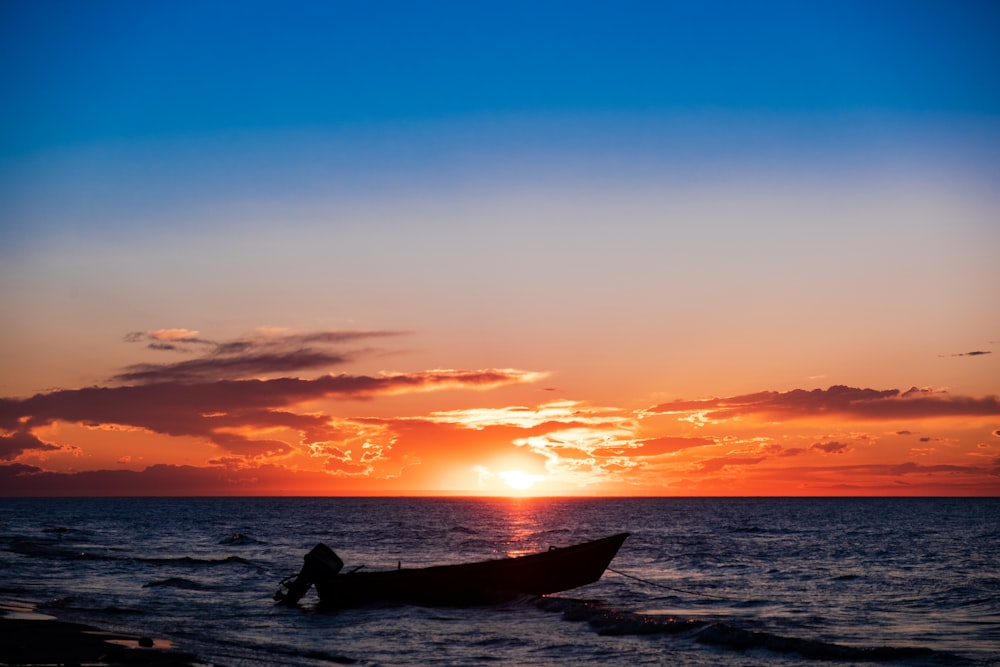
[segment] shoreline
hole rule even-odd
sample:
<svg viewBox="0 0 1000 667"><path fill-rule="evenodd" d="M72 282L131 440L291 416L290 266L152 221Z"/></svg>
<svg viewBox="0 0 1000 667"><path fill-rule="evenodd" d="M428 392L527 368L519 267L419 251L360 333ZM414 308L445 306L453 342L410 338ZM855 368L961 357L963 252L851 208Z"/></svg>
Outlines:
<svg viewBox="0 0 1000 667"><path fill-rule="evenodd" d="M145 665L157 667L197 667L201 665L194 654L175 649L171 642L142 635L106 630L88 624L62 620L53 615L40 612L29 604L0 599L0 665L84 665L100 667L120 667L128 665Z"/></svg>

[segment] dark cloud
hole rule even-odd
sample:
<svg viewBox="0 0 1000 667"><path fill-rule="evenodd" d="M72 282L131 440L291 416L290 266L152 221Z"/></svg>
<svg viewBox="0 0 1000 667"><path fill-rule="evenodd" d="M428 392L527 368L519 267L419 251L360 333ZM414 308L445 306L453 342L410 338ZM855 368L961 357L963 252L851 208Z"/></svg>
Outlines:
<svg viewBox="0 0 1000 667"><path fill-rule="evenodd" d="M823 443L816 442L809 449L820 451L829 454L843 454L849 450L849 445L835 441Z"/></svg>
<svg viewBox="0 0 1000 667"><path fill-rule="evenodd" d="M37 438L34 434L24 431L18 431L8 435L0 435L0 460L12 460L26 451L34 451L59 450L60 447L44 442Z"/></svg>
<svg viewBox="0 0 1000 667"><path fill-rule="evenodd" d="M301 344L324 343L329 344L351 342L366 339L406 335L410 332L402 331L368 330L364 331L351 331L330 330L324 331L296 334L286 334L272 338L281 341L285 344Z"/></svg>
<svg viewBox="0 0 1000 667"><path fill-rule="evenodd" d="M237 433L241 429L289 428L298 431L304 444L331 440L342 436L326 415L301 415L283 408L301 402L327 398L365 399L381 394L455 386L483 387L523 381L527 375L514 371L438 371L376 376L328 375L309 380L292 377L260 379L261 375L288 374L298 371L319 369L346 362L346 354L316 348L320 346L400 334L382 331L330 331L274 335L218 342L205 339L185 328L128 333L128 342L145 342L158 349L190 351L192 345L210 349L208 354L176 363L132 365L114 378L128 386L102 387L55 391L23 400L0 399L0 427L9 432L2 440L2 457L11 459L28 450L52 448L30 434L30 429L60 421L91 425L116 424L137 427L165 435L201 437L239 456L283 455L290 446L279 440L253 439Z"/></svg>
<svg viewBox="0 0 1000 667"><path fill-rule="evenodd" d="M781 451L778 455L780 457L789 457L798 456L803 454L807 452L807 450L803 448L789 448Z"/></svg>
<svg viewBox="0 0 1000 667"><path fill-rule="evenodd" d="M150 349L166 351L173 351L181 349L180 347L174 344L168 343L150 343L147 347Z"/></svg>
<svg viewBox="0 0 1000 667"><path fill-rule="evenodd" d="M160 330L130 332L124 336L124 341L131 343L146 342L149 349L166 350L184 350L189 345L200 345L215 347L216 342L198 337L197 332L184 329L162 329Z"/></svg>
<svg viewBox="0 0 1000 667"><path fill-rule="evenodd" d="M262 380L228 380L187 384L174 382L111 387L91 387L73 390L59 390L25 399L0 399L0 429L10 432L27 431L59 421L92 425L115 424L138 427L165 435L203 437L228 450L250 455L274 450L276 442L252 440L232 433L233 428L262 428L285 427L301 432L307 440L317 441L335 438L338 434L325 415L301 414L285 409L294 404L321 399L369 399L379 395L453 387L484 388L527 381L532 374L511 370L437 370L422 372L373 376L329 375L314 379L282 378Z"/></svg>
<svg viewBox="0 0 1000 667"><path fill-rule="evenodd" d="M156 331L134 332L125 335L126 342L147 342L147 347L155 350L184 352L199 351L202 355L185 361L170 363L146 363L130 366L112 378L117 383L135 383L196 382L209 380L242 379L304 371L320 371L348 362L354 357L352 353L322 349L323 346L344 344L368 339L401 335L405 332L389 331L329 331L269 334L224 341L215 341L199 337L196 332L184 329L165 329Z"/></svg>
<svg viewBox="0 0 1000 667"><path fill-rule="evenodd" d="M904 392L896 389L882 390L856 388L838 385L826 389L806 390L798 389L786 392L767 391L733 397L695 400L679 400L652 407L651 413L687 413L700 412L712 419L725 419L747 415L759 415L773 418L788 419L835 415L877 420L892 419L955 416L1000 416L1000 400L995 396L977 398L953 395L914 387Z"/></svg>
<svg viewBox="0 0 1000 667"><path fill-rule="evenodd" d="M294 347L311 344L338 344L367 339L405 335L406 331L368 330L326 330L314 332L275 332L222 341L217 341L200 337L196 331L184 329L162 329L158 330L131 332L124 337L125 342L146 342L150 345L156 344L183 345L201 345L210 347L224 354L237 353L253 348L270 346L285 347L290 346Z"/></svg>
<svg viewBox="0 0 1000 667"><path fill-rule="evenodd" d="M972 356L978 356L987 355L991 354L991 351L976 350L968 352L952 354L951 356L955 357Z"/></svg>
<svg viewBox="0 0 1000 667"><path fill-rule="evenodd" d="M194 382L206 378L241 378L308 370L323 369L347 362L348 358L344 355L304 349L283 353L220 355L199 358L171 364L139 364L128 367L124 372L113 377L114 381L130 383Z"/></svg>

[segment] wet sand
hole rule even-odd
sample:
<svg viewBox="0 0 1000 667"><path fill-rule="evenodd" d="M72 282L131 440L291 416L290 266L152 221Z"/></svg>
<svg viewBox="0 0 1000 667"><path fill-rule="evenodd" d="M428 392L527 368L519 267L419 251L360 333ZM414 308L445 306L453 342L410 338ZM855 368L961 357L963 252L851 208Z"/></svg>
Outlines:
<svg viewBox="0 0 1000 667"><path fill-rule="evenodd" d="M0 602L0 665L32 665L36 666L63 665L117 666L140 665L171 667L193 667L199 664L194 655L173 649L169 642L139 635L105 631L88 625L60 620L50 615L39 613L19 603Z"/></svg>

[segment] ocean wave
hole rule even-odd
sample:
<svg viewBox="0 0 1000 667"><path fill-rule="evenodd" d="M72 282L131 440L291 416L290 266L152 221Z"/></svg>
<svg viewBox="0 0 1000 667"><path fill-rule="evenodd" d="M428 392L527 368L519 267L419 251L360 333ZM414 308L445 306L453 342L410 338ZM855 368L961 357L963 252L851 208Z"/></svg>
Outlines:
<svg viewBox="0 0 1000 667"><path fill-rule="evenodd" d="M936 654L940 657L946 657L932 649L923 647L894 647L888 646L856 647L816 640L779 636L771 633L747 630L722 623L712 623L696 633L696 638L699 643L708 644L743 650L760 648L779 653L793 653L806 658L822 660L844 660L870 662L886 662L919 658L926 659Z"/></svg>
<svg viewBox="0 0 1000 667"><path fill-rule="evenodd" d="M8 551L26 556L63 560L116 560L117 557L109 555L92 553L66 544L58 540L35 540L24 538L16 538L8 543Z"/></svg>
<svg viewBox="0 0 1000 667"><path fill-rule="evenodd" d="M155 557L135 558L138 562L160 565L208 566L241 564L256 567L253 563L243 558L236 556L229 556L222 558L196 558L188 556L181 557L159 558Z"/></svg>
<svg viewBox="0 0 1000 667"><path fill-rule="evenodd" d="M217 544L222 545L239 546L253 544L265 544L265 543L244 534L238 533L234 533L221 539Z"/></svg>
<svg viewBox="0 0 1000 667"><path fill-rule="evenodd" d="M359 660L343 655L321 650L300 650L290 649L286 647L267 647L263 649L268 653L285 657L292 659L290 660L281 660L282 663L291 662L293 665L296 661L295 658L302 658L340 665L351 665L358 664Z"/></svg>
<svg viewBox="0 0 1000 667"><path fill-rule="evenodd" d="M724 529L732 533L758 534L763 533L772 532L765 528L754 525L734 525L732 526L725 526Z"/></svg>
<svg viewBox="0 0 1000 667"><path fill-rule="evenodd" d="M172 577L167 579L153 581L143 584L143 588L162 587L177 588L187 590L209 590L213 587L192 580L180 577Z"/></svg>
<svg viewBox="0 0 1000 667"><path fill-rule="evenodd" d="M850 646L818 640L787 637L767 632L744 629L727 623L662 617L605 608L586 602L563 598L540 598L535 604L543 610L561 613L565 620L586 623L600 635L609 636L636 635L686 635L697 643L738 650L762 649L777 653L795 654L808 659L866 662L887 662L918 659L950 664L963 662L956 656L924 647L873 646L869 647Z"/></svg>
<svg viewBox="0 0 1000 667"><path fill-rule="evenodd" d="M58 560L117 561L132 561L156 565L187 566L216 566L239 565L250 566L261 572L266 570L244 558L232 555L218 558L198 558L189 556L175 557L144 557L124 554L96 553L60 540L42 540L16 537L7 544L7 551L24 556Z"/></svg>

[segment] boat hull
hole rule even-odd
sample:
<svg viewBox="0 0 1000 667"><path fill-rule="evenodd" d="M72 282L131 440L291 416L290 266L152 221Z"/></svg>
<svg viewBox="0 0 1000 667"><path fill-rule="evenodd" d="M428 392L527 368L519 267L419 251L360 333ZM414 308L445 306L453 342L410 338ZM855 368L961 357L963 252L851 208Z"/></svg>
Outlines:
<svg viewBox="0 0 1000 667"><path fill-rule="evenodd" d="M323 606L350 607L379 602L392 602L430 606L467 606L496 603L523 595L538 596L568 590L598 581L628 535L623 533L590 542L520 557L465 564L373 572L356 572L317 577L313 582Z"/></svg>

